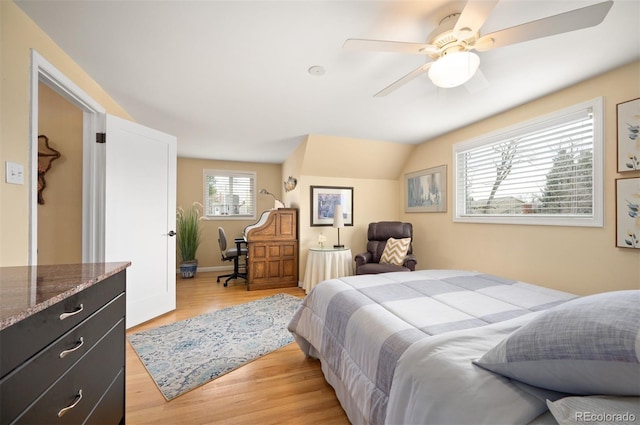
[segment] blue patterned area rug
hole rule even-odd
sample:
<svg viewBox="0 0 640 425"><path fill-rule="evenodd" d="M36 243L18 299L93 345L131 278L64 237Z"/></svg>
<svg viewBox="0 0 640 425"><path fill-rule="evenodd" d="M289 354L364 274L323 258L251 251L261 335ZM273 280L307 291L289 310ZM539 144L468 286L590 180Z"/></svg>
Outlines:
<svg viewBox="0 0 640 425"><path fill-rule="evenodd" d="M282 293L268 297L133 334L128 336L129 341L167 401L204 384L262 356L293 342L293 336L286 328L302 299Z"/></svg>

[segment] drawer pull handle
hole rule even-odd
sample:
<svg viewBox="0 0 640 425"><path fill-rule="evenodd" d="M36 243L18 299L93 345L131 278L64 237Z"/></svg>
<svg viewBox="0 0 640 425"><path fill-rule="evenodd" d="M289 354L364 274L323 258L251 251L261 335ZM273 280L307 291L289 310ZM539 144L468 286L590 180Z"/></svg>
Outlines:
<svg viewBox="0 0 640 425"><path fill-rule="evenodd" d="M83 346L84 342L83 337L80 337L75 346L69 349L63 351L59 354L59 358L63 358L67 355L77 350L81 347Z"/></svg>
<svg viewBox="0 0 640 425"><path fill-rule="evenodd" d="M83 392L82 389L80 389L73 402L68 406L62 409L58 412L58 417L61 417L70 410L77 406L78 404L81 400L83 396Z"/></svg>
<svg viewBox="0 0 640 425"><path fill-rule="evenodd" d="M62 320L75 315L83 311L84 307L83 308L83 304L80 304L78 308L72 312L68 312L60 314L59 319Z"/></svg>

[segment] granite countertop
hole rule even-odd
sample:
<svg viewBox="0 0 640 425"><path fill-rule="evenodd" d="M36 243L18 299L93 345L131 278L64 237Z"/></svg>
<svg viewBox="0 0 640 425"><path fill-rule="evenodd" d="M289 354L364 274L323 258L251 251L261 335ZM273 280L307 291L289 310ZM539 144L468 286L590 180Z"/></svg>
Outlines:
<svg viewBox="0 0 640 425"><path fill-rule="evenodd" d="M4 329L77 293L111 276L116 274L130 266L131 262L113 262L111 263L94 263L59 265L0 267L0 330Z"/></svg>

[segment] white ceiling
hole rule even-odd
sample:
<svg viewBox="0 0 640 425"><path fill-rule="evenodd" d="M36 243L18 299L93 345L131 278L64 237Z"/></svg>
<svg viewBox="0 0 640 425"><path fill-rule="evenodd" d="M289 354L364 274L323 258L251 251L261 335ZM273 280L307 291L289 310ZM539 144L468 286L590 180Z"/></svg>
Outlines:
<svg viewBox="0 0 640 425"><path fill-rule="evenodd" d="M640 0L616 0L605 20L599 26L480 53L480 69L489 84L472 93L467 88L437 89L425 74L386 97L376 99L372 95L426 61L425 57L407 54L345 51L341 47L347 37L422 42L444 16L462 10L465 3L440 0L412 1L315 1L305 0L273 1L193 1L17 0L17 4L139 123L178 136L178 156L228 160L282 163L308 133L416 144L482 119L640 58ZM583 0L501 0L481 29L482 34L600 2ZM318 64L327 70L323 76L310 75L307 69Z"/></svg>

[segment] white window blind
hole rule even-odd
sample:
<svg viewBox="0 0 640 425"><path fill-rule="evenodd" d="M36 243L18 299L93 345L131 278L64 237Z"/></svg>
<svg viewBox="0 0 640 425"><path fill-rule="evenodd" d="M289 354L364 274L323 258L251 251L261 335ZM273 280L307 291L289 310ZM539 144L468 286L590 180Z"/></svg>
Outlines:
<svg viewBox="0 0 640 425"><path fill-rule="evenodd" d="M219 218L230 219L234 218L249 219L255 219L256 192L255 190L256 172L244 172L206 169L204 172L204 196L205 216L211 218Z"/></svg>
<svg viewBox="0 0 640 425"><path fill-rule="evenodd" d="M602 226L602 99L597 99L546 116L485 137L454 145L455 221Z"/></svg>

